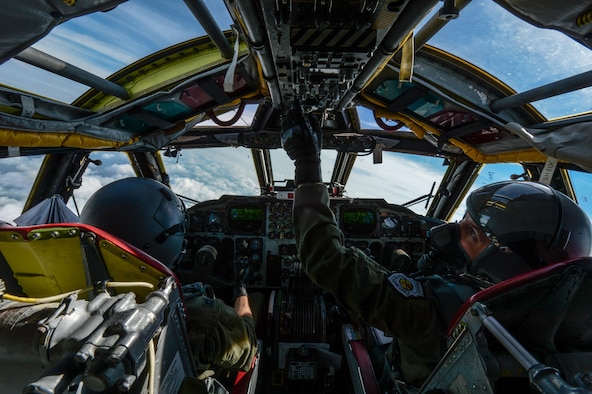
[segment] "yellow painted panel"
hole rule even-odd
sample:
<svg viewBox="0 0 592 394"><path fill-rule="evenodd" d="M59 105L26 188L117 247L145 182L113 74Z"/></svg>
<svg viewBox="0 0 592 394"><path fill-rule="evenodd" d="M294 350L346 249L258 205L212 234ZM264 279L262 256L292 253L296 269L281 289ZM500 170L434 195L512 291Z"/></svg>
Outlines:
<svg viewBox="0 0 592 394"><path fill-rule="evenodd" d="M24 239L18 235L9 240L4 237L0 240L0 251L8 263L22 289L29 297L36 298L46 297L85 288L87 287L83 263L81 247L78 230L71 228L49 228L32 231L29 235L29 239ZM36 234L40 234L38 239L34 239ZM52 234L60 234L52 237Z"/></svg>
<svg viewBox="0 0 592 394"><path fill-rule="evenodd" d="M73 133L69 132L65 133L55 132L41 132L43 133L24 131L17 131L9 129L4 129L0 127L0 145L5 146L36 147L69 147L76 148L97 149L114 148L125 145L128 142L121 142L111 141Z"/></svg>
<svg viewBox="0 0 592 394"><path fill-rule="evenodd" d="M152 284L156 290L160 282L166 278L166 274L158 270L132 254L122 249L113 243L102 238L99 242L98 247L108 272L113 282L146 282ZM142 301L151 290L147 288L133 286L128 287L119 287L114 289L118 292L134 292L139 298Z"/></svg>

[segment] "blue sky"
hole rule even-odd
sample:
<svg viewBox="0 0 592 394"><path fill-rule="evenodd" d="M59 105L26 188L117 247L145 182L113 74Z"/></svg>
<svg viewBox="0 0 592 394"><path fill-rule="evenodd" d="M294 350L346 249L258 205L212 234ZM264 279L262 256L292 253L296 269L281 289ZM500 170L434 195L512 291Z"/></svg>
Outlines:
<svg viewBox="0 0 592 394"><path fill-rule="evenodd" d="M466 59L503 80L518 92L592 69L592 53L558 32L536 29L514 18L510 18L494 1L473 1L429 43ZM163 2L154 0L130 0L118 6L113 12L98 13L89 18L69 21L58 27L34 47L105 78L127 64L175 43L206 34L181 0L169 0L163 8ZM178 193L200 201L217 198L222 194L238 194L257 195L259 190L249 150L237 148L226 148L213 151L184 151L179 159L165 158L173 188ZM432 182L439 180L445 169L441 159L425 158L411 161L403 155L385 153L383 164L373 165L372 156L360 157L345 190L350 197L383 198L390 202L402 204L429 192ZM87 87L41 71L14 59L0 66L0 82L68 102L72 101L85 91ZM19 213L42 158L12 158L0 161L0 219L12 221ZM83 179L83 186L74 193L78 208L82 207L90 195L101 186L121 177L133 175L124 155L115 153L96 153L91 156L104 162L101 167L90 166ZM592 89L585 89L575 93L536 102L534 106L549 118L590 110ZM516 165L486 166L474 187L507 178L520 170ZM592 213L591 177L577 176L575 184L579 201L587 212ZM278 163L274 169L275 178L292 177L293 166L282 150L271 154ZM205 0L223 30L229 28L231 22L223 2L216 0ZM327 179L330 175L334 152L327 152L323 160L323 174ZM410 207L419 213L424 213L424 204ZM115 17L114 12L124 15Z"/></svg>

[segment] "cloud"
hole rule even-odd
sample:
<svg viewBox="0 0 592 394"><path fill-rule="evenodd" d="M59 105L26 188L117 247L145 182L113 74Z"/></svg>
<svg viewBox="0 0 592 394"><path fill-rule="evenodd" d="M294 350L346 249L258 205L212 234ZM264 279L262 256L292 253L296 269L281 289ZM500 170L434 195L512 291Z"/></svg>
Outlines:
<svg viewBox="0 0 592 394"><path fill-rule="evenodd" d="M21 215L24 205L38 172L42 159L38 157L15 157L0 160L0 220L6 221L12 223L15 218Z"/></svg>
<svg viewBox="0 0 592 394"><path fill-rule="evenodd" d="M0 66L0 83L15 87L30 92L49 97L56 100L69 103L86 91L89 87L48 72L15 59L11 59Z"/></svg>
<svg viewBox="0 0 592 394"><path fill-rule="evenodd" d="M201 201L219 198L221 194L260 195L259 187L250 150L242 148L214 148L210 149L188 150L182 151L182 155L177 162L175 158L163 158L170 176L172 189L178 193L196 200Z"/></svg>
<svg viewBox="0 0 592 394"><path fill-rule="evenodd" d="M170 1L165 5L161 2L146 1L142 2L125 2L109 12L94 13L91 17L75 18L56 27L51 34L38 42L35 46L63 60L104 77L132 62L157 51L186 40L204 35L204 30L191 14L187 12L187 8L182 1Z"/></svg>
<svg viewBox="0 0 592 394"><path fill-rule="evenodd" d="M212 148L208 149L184 150L179 158L162 157L170 177L172 190L180 195L200 202L217 199L224 194L258 196L260 192L249 148ZM402 204L429 193L433 183L436 182L436 191L445 168L442 164L442 159L434 157L417 157L384 151L382 164L373 164L372 156L358 157L354 169L346 186L346 196L352 198L379 198L393 204ZM0 220L11 221L20 215L42 159L38 157L19 157L0 160ZM82 186L74 191L74 198L69 201L68 206L73 212L78 213L93 193L101 187L118 179L135 175L126 155L120 152L94 152L90 157L103 161L101 167L90 164L82 179ZM511 174L521 173L522 169L518 164L491 164L485 166L476 180L471 190L489 183L509 179ZM282 149L271 151L274 175L278 180L293 179L294 165ZM574 177L574 185L583 208L589 215L592 211L592 197L588 197L591 182L584 175ZM323 181L329 181L336 152L323 152ZM408 207L418 214L425 214L425 203L421 202ZM451 220L459 220L465 212L464 200ZM189 207L194 203L187 201Z"/></svg>
<svg viewBox="0 0 592 394"><path fill-rule="evenodd" d="M196 18L189 12L185 3L179 0L166 2L150 0L144 0L140 2L129 1L121 4L111 11L94 13L93 15L69 20L55 27L50 34L34 44L35 48L91 73L104 78L129 64L157 51L186 40L204 35L205 31ZM16 60L10 60L0 66L0 82L28 91L69 103L88 90L86 86ZM223 3L217 1L207 5L223 31L229 29L232 21Z"/></svg>
<svg viewBox="0 0 592 394"><path fill-rule="evenodd" d="M373 164L373 156L358 157L354 168L346 186L346 192L349 197L364 198L382 198L392 204L403 204L429 193L434 182L436 183L436 191L445 169L442 165L442 158L432 158L428 161L418 161L408 155L389 152L384 152L382 164ZM425 214L425 204L416 204L408 207L417 213Z"/></svg>
<svg viewBox="0 0 592 394"><path fill-rule="evenodd" d="M4 196L0 196L0 221L10 222L8 223L14 224L13 220L19 216L20 216L22 208L22 200L15 200L9 197Z"/></svg>
<svg viewBox="0 0 592 394"><path fill-rule="evenodd" d="M214 148L210 149L184 150L178 158L163 157L163 161L170 177L171 187L176 193L194 200L201 201L214 200L225 194L255 196L260 194L259 186L254 168L250 150L243 148ZM347 197L360 198L383 198L392 203L403 203L428 193L434 181L439 181L444 170L434 170L435 163L441 164L441 158L433 158L433 164L410 161L406 155L385 152L382 164L372 164L372 157L359 157L346 188ZM94 191L112 181L128 176L135 176L124 153L94 153L91 158L102 160L104 164L100 167L90 166L83 178L82 187L74 192L77 204L80 210ZM272 151L273 170L276 180L293 179L294 165L282 149ZM323 173L324 181L329 181L336 153L332 151L323 152ZM73 202L68 205L74 210ZM420 213L421 209L413 209Z"/></svg>
<svg viewBox="0 0 592 394"><path fill-rule="evenodd" d="M445 50L478 66L503 81L518 92L527 90L590 70L592 63L592 51L586 50L583 46L556 30L537 28L511 15L493 1L473 1L464 8L457 19L451 21L436 35L428 43ZM589 102L592 98L592 89L588 88L570 94L534 102L533 105L548 118L552 118L590 110Z"/></svg>

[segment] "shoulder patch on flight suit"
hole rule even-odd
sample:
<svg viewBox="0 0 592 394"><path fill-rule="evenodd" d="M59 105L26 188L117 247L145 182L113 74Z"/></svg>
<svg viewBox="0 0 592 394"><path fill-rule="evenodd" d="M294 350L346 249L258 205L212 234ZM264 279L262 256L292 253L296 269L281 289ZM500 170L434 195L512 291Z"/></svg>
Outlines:
<svg viewBox="0 0 592 394"><path fill-rule="evenodd" d="M405 297L423 297L424 293L422 285L416 280L405 275L401 273L395 273L391 274L388 278L388 280L393 287L401 294Z"/></svg>

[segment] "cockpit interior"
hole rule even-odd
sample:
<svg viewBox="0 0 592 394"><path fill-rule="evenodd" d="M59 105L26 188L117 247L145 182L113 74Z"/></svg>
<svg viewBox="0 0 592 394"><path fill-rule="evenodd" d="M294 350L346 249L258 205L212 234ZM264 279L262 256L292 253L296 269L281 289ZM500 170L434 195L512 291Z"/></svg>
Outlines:
<svg viewBox="0 0 592 394"><path fill-rule="evenodd" d="M20 2L0 0L0 207L0 392L37 394L178 393L184 378L199 376L188 341L183 286L206 284L210 295L231 304L236 265L249 268L248 291L261 297L257 309L258 354L249 372L216 370L217 393L385 393L383 354L394 339L345 310L332 295L318 288L302 269L293 226L294 167L282 147L282 121L286 107L297 100L303 112L317 119L322 133L322 176L345 247L353 246L388 270L411 273L429 248L432 227L462 218L467 195L478 186L502 180L537 181L565 194L592 217L591 105L592 10L586 2L431 0L167 0L31 0ZM448 352L418 392L591 392L592 368L590 260L560 262L492 286L487 284L456 311L447 331ZM150 178L171 189L186 205L187 219L183 252L177 266L170 267L115 235L79 221L80 211L99 188L125 177Z"/></svg>

